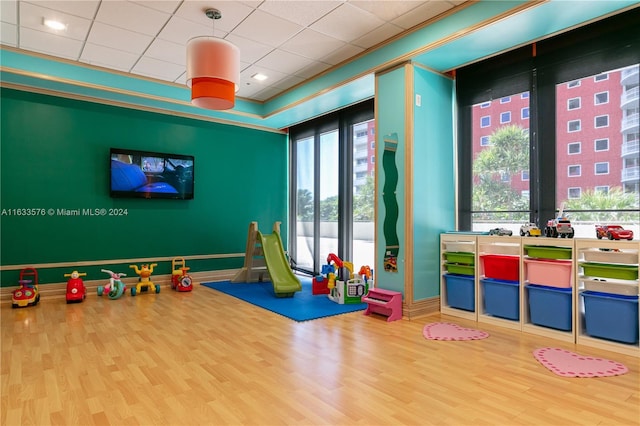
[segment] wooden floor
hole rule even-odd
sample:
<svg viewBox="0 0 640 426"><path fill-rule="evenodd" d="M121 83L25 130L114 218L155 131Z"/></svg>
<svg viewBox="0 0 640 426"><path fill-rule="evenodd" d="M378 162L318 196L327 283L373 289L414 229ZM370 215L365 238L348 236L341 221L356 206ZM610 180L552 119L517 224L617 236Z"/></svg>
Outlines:
<svg viewBox="0 0 640 426"><path fill-rule="evenodd" d="M640 425L640 359L575 345L441 315L386 323L383 317L354 313L302 323L298 323L198 285L192 293L175 293L165 287L160 294L145 294L113 300L91 294L83 304L66 305L64 299L43 299L37 307L18 309L1 306L1 425L418 425L439 424L462 425ZM605 378L563 378L548 371L533 358L532 350L548 345L623 362L631 370L627 375ZM428 341L421 336L424 325L441 319L490 332L489 339L465 342Z"/></svg>

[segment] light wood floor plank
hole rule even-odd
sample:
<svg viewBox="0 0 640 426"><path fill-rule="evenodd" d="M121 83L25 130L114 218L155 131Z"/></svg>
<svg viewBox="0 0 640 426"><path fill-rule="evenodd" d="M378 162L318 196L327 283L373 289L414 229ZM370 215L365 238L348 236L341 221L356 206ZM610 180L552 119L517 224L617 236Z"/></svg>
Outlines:
<svg viewBox="0 0 640 426"><path fill-rule="evenodd" d="M441 315L386 323L385 318L354 313L302 323L298 323L198 285L192 293L175 293L165 287L160 294L145 294L113 300L91 294L82 304L66 305L64 299L43 299L37 307L14 309L1 305L1 425L347 425L640 425L640 359L629 356L575 345L486 324ZM606 378L572 379L555 376L533 358L532 350L548 345L623 362L631 371L626 375ZM465 342L428 341L421 335L424 324L442 320L490 332L489 339Z"/></svg>

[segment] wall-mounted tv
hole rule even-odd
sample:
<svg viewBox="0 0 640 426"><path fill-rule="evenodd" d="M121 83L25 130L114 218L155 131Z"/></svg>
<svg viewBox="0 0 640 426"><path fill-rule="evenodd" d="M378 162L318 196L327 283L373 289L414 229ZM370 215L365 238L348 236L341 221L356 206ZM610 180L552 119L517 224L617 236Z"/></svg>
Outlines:
<svg viewBox="0 0 640 426"><path fill-rule="evenodd" d="M194 157L189 155L173 154L114 148L110 148L110 197L154 198L169 199L194 199Z"/></svg>

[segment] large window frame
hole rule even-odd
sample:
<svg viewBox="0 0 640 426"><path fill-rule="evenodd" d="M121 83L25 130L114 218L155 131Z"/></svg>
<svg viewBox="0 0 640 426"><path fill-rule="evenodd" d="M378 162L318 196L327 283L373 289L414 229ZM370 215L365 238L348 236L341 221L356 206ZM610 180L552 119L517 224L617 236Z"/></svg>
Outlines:
<svg viewBox="0 0 640 426"><path fill-rule="evenodd" d="M338 174L338 240L337 255L343 259L353 259L353 226L352 222L353 210L354 143L351 125L374 119L374 99L369 99L354 105L293 126L289 130L290 156L290 185L289 213L289 254L292 260L292 267L298 271L314 275L319 274L323 261L320 257L320 246L318 238L314 238L313 259L313 265L312 269L297 266L296 262L298 250L296 237L297 211L297 193L298 183L296 177L297 141L307 138L313 137L315 145L314 166L314 194L319 194L320 176L321 168L319 150L321 134L338 129L338 158L332 166ZM320 214L315 214L313 223L314 235L320 235ZM320 198L315 195L313 203L315 212L320 213Z"/></svg>
<svg viewBox="0 0 640 426"><path fill-rule="evenodd" d="M456 70L456 88L458 116L458 230L473 230L473 206L472 201L473 179L472 171L473 162L471 109L473 105L491 102L516 93L529 92L530 96L530 207L529 211L530 221L541 224L556 214L556 115L557 108L555 96L556 85L564 82L570 87L575 82L586 77L603 73L613 69L640 63L640 36L636 26L640 20L640 9L634 9L589 25L503 54Z"/></svg>

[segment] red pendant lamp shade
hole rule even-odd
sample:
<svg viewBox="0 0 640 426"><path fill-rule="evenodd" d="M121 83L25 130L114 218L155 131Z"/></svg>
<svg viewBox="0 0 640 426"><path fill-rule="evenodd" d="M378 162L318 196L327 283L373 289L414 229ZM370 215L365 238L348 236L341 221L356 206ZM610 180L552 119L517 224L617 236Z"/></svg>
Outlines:
<svg viewBox="0 0 640 426"><path fill-rule="evenodd" d="M191 102L198 107L215 110L222 110L234 108L235 103L235 94L239 77L239 64L240 52L236 46L225 40L209 36L203 36L190 39L187 44L187 66L186 85L192 89Z"/></svg>

